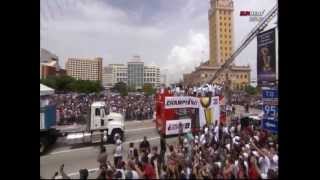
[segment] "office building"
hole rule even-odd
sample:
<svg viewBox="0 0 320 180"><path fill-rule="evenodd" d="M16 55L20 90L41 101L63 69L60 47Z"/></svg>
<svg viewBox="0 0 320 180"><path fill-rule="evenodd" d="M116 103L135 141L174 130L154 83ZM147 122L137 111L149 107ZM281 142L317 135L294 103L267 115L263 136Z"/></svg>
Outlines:
<svg viewBox="0 0 320 180"><path fill-rule="evenodd" d="M114 83L113 82L113 75L112 68L111 66L107 66L103 68L102 79L102 84L104 88L109 89L112 87L113 87Z"/></svg>
<svg viewBox="0 0 320 180"><path fill-rule="evenodd" d="M158 66L152 65L144 65L144 63L140 58L139 56L135 56L129 61L128 61L127 65L123 64L110 64L104 68L103 76L104 78L103 83L105 87L112 87L117 83L122 82L126 83L129 87L136 89L142 89L144 84L147 83L151 84L154 87L159 87L160 85L160 69Z"/></svg>
<svg viewBox="0 0 320 180"><path fill-rule="evenodd" d="M67 75L68 75L77 79L82 80L101 81L102 81L102 58L98 57L93 59L81 58L69 58L66 63L66 67Z"/></svg>
<svg viewBox="0 0 320 180"><path fill-rule="evenodd" d="M143 76L144 84L148 83L152 85L154 87L159 87L160 83L160 68L158 66L152 65L150 66L144 66L144 72Z"/></svg>
<svg viewBox="0 0 320 180"><path fill-rule="evenodd" d="M133 60L132 58L129 62L128 60L128 86L135 89L141 89L143 88L144 80L143 74L144 76L144 63L145 62L141 61L140 56L133 56Z"/></svg>
<svg viewBox="0 0 320 180"><path fill-rule="evenodd" d="M66 71L59 66L59 60L58 56L45 49L41 48L40 49L40 79L42 79L46 78L50 76L54 76L65 75L66 73Z"/></svg>

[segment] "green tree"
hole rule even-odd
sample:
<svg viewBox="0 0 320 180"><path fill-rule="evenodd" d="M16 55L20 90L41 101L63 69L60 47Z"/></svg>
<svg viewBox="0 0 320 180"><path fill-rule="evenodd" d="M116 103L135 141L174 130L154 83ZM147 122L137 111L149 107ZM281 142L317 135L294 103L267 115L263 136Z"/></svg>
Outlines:
<svg viewBox="0 0 320 180"><path fill-rule="evenodd" d="M155 93L155 89L153 88L152 84L148 83L145 83L143 86L143 91L146 95L150 96L148 95L151 95Z"/></svg>
<svg viewBox="0 0 320 180"><path fill-rule="evenodd" d="M42 79L40 82L59 91L64 91L71 92L69 91L76 92L85 93L100 92L103 88L100 81L79 80L76 80L76 79L69 76L52 76L54 77L49 77L45 79Z"/></svg>
<svg viewBox="0 0 320 180"><path fill-rule="evenodd" d="M128 89L127 85L123 82L119 82L115 84L113 89L119 92L121 96L127 96L128 94Z"/></svg>
<svg viewBox="0 0 320 180"><path fill-rule="evenodd" d="M256 95L258 92L258 88L254 87L250 85L248 85L247 87L246 85L245 92L248 93L250 95Z"/></svg>

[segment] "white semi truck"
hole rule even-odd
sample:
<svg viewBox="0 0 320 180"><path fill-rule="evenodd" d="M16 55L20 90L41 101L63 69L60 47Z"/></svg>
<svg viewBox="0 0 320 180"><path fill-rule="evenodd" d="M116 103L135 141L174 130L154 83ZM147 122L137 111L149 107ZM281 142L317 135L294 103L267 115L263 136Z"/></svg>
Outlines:
<svg viewBox="0 0 320 180"><path fill-rule="evenodd" d="M110 112L105 103L106 102L98 101L92 103L90 107L90 117L85 125L77 125L77 124L69 126L59 126L55 125L56 123L55 113L56 113L55 107L46 106L40 108L40 154L43 154L48 146L49 145L54 143L59 136L64 136L66 141L73 142L71 141L77 139L84 143L95 143L114 142L116 138L120 138L122 141L124 137L124 118L122 114L118 113Z"/></svg>

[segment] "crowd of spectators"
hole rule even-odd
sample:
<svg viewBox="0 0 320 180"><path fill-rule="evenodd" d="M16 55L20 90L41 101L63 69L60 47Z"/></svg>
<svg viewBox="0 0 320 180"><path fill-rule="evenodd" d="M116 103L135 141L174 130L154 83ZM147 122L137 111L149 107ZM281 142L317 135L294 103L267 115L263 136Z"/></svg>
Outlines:
<svg viewBox="0 0 320 180"><path fill-rule="evenodd" d="M118 140L114 149L107 150L102 146L101 152L98 156L97 161L100 167L97 173L97 179L217 179L273 179L278 178L278 143L277 136L253 125L247 124L242 124L239 122L232 122L228 125L222 124L216 125L204 126L200 132L192 134L190 133L178 136L178 140L174 143L166 143L166 138L161 135L160 145L151 147L146 137L137 148L134 143L130 143L127 153L123 150L121 140ZM107 151L113 152L113 164L108 160ZM81 170L84 175L87 171ZM157 148L160 147L160 154Z"/></svg>
<svg viewBox="0 0 320 180"><path fill-rule="evenodd" d="M137 120L152 119L153 115L154 107L154 101L153 96L146 96L143 94L132 94L123 97L117 94L110 93L106 94L87 94L69 93L67 94L55 94L46 98L48 98L49 104L56 105L58 120L59 125L73 124L74 123L84 124L88 118L90 110L90 105L95 101L102 101L106 102L106 106L110 108L110 112L115 112L123 114L126 120Z"/></svg>

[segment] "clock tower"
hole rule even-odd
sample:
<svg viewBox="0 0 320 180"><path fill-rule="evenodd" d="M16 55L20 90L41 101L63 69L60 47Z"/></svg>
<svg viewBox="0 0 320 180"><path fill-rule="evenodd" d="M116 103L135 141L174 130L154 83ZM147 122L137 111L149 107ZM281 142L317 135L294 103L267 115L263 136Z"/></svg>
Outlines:
<svg viewBox="0 0 320 180"><path fill-rule="evenodd" d="M210 8L208 13L209 27L209 42L210 48L209 50L210 54L209 65L214 66L218 66L223 64L231 55L234 49L233 44L233 32L234 28L233 21L233 0L210 0Z"/></svg>

